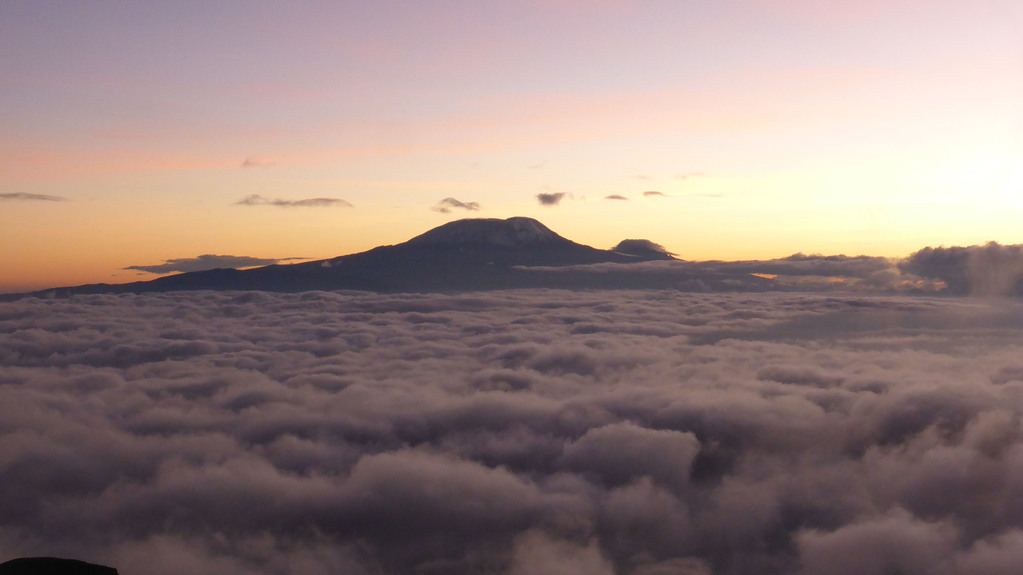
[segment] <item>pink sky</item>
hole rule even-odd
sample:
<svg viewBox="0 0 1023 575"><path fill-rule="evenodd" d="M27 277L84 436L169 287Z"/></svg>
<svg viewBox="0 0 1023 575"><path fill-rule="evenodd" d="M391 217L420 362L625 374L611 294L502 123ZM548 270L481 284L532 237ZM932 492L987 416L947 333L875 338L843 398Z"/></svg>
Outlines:
<svg viewBox="0 0 1023 575"><path fill-rule="evenodd" d="M1023 44L1020 8L1012 1L587 2L566 0L551 2L315 2L284 8L278 3L2 3L0 11L0 192L0 213L0 291L79 282L136 280L121 267L210 253L271 257L325 257L402 240L453 217L428 209L444 196L481 203L480 217L534 216L575 240L602 246L642 233L689 259L774 257L800 250L901 255L924 245L1021 241ZM354 208L248 209L233 204L249 193L278 198L338 197ZM539 206L533 198L540 191L563 192L574 198L553 209ZM64 197L62 202L25 200L31 194ZM630 202L605 202L609 193L631 197ZM666 193L657 200L641 196L649 188Z"/></svg>

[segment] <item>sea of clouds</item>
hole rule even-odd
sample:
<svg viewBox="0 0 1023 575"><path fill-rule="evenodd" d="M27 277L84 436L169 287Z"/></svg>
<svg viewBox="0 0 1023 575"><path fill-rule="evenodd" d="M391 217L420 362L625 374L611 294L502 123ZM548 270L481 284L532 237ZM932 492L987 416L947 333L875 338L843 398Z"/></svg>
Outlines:
<svg viewBox="0 0 1023 575"><path fill-rule="evenodd" d="M885 294L948 295L967 295L979 297L1023 297L1023 245L1004 245L992 242L987 244L962 247L928 247L917 251L905 258L807 254L799 253L780 259L741 261L706 261L660 260L630 263L603 263L561 266L519 266L518 270L540 275L555 280L574 279L570 286L654 288L701 292L752 291L832 291ZM627 240L641 245L645 242L657 248L645 248L650 252L664 249L645 240Z"/></svg>
<svg viewBox="0 0 1023 575"><path fill-rule="evenodd" d="M451 573L633 575L711 574L1010 574L1023 564L1023 306L1013 301L829 294L530 290L451 295L293 294L204 292L35 299L0 304L0 559L32 555L68 556L113 565L126 575Z"/></svg>

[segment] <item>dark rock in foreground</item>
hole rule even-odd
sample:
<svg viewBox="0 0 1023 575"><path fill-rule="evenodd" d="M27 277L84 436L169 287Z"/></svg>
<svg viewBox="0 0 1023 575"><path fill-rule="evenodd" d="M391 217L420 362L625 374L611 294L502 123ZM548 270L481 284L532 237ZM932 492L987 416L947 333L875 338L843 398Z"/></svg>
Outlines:
<svg viewBox="0 0 1023 575"><path fill-rule="evenodd" d="M18 558L0 564L0 575L117 575L118 571L114 568L90 563L78 560L42 557L34 558Z"/></svg>

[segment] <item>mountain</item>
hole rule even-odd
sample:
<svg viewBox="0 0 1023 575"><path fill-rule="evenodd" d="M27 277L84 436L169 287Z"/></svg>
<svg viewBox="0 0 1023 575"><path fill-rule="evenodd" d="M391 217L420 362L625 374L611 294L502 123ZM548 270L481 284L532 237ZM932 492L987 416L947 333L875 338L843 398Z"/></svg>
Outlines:
<svg viewBox="0 0 1023 575"><path fill-rule="evenodd" d="M666 252L653 249L603 250L576 243L557 234L535 219L523 217L504 219L465 219L447 223L400 244L378 247L365 252L297 264L275 265L243 270L219 269L178 274L149 281L123 284L95 284L46 290L32 295L60 296L89 293L133 293L187 290L249 290L294 291L347 289L379 291L446 291L532 287L588 287L572 274L535 273L523 268L532 266L555 267L602 263L631 263L671 258ZM658 246L647 241L642 247Z"/></svg>
<svg viewBox="0 0 1023 575"><path fill-rule="evenodd" d="M442 225L408 241L405 245L422 247L429 246L437 247L516 248L520 249L531 247L579 245L569 241L554 232L535 219L523 217L514 217L503 220L488 218L458 220Z"/></svg>
<svg viewBox="0 0 1023 575"><path fill-rule="evenodd" d="M611 250L619 253L643 257L649 259L670 260L675 259L674 254L670 253L661 245L646 239L625 239L618 244Z"/></svg>

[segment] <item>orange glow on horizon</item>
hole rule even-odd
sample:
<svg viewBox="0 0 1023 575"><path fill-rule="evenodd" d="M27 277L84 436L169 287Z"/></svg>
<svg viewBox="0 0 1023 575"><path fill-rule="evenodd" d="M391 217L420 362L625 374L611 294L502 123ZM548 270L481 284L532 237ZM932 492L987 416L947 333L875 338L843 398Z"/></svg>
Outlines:
<svg viewBox="0 0 1023 575"><path fill-rule="evenodd" d="M129 5L57 10L38 4L6 9L0 30L8 56L0 64L5 83L0 105L0 204L0 291L143 278L122 268L209 253L245 256L325 258L401 242L455 217L535 217L568 239L606 249L624 238L648 238L689 260L750 260L783 257L797 252L902 257L924 246L1023 242L1023 74L1023 9L1009 0L849 2L636 3L560 1L458 8L430 5L305 6L282 13L267 4L242 21L209 7L160 6L142 14ZM238 206L238 199L252 195L295 202L317 197L344 200L354 207ZM439 214L430 208L446 196L480 205L480 210ZM564 193L560 206L539 206L537 193ZM61 45L77 46L71 59ZM67 201L31 200L45 195Z"/></svg>

